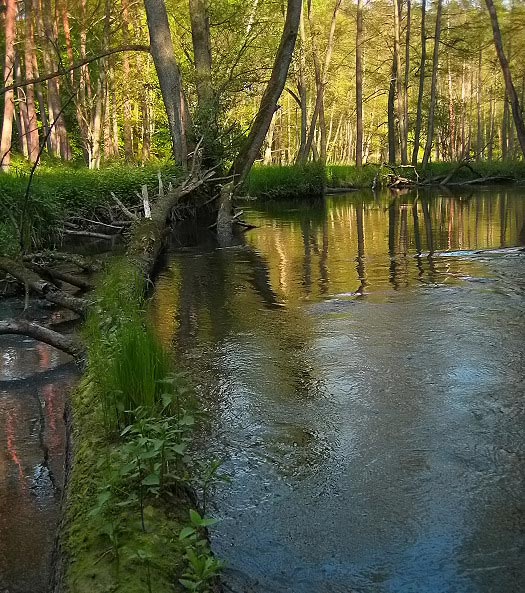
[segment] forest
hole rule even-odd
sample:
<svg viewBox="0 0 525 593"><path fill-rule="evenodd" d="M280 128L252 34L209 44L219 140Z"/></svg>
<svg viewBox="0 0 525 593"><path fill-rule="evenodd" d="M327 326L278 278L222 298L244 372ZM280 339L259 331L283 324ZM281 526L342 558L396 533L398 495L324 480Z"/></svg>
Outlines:
<svg viewBox="0 0 525 593"><path fill-rule="evenodd" d="M501 4L447 1L308 1L298 25L298 38L285 87L257 158L265 164L290 164L314 160L338 164L395 163L412 165L469 158L488 161L513 160L522 156L522 106L525 96L524 43L525 7L519 0ZM49 162L81 164L93 169L119 161L142 164L171 157L173 150L168 119L150 47L145 5L127 0L96 2L88 0L2 0L4 73L0 159L3 171L35 162L42 142ZM232 162L254 119L272 67L285 18L285 2L263 0L170 2L166 3L183 108L181 129L187 130L186 153L202 138L212 160Z"/></svg>

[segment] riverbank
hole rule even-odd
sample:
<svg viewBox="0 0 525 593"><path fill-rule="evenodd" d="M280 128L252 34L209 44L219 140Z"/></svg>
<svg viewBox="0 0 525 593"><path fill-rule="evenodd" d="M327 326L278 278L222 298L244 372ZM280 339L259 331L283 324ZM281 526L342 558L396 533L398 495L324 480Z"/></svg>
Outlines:
<svg viewBox="0 0 525 593"><path fill-rule="evenodd" d="M129 593L149 591L158 593L188 590L203 593L214 591L222 564L210 552L205 529L216 521L199 515L197 494L209 487L218 469L213 460L205 462L191 452L192 436L201 416L189 382L178 370L171 357L160 344L146 314L147 296L154 268L162 248L173 207L207 180L189 178L175 189L155 196L150 221L132 213L127 231L129 246L125 256L111 258L104 271L94 279L95 291L81 298L70 289L57 286L31 275L37 265L26 259L2 257L3 269L20 283L28 279L31 289L53 303L71 307L84 323L73 350L72 340L53 332L48 342L73 354L81 362L84 372L78 387L71 394L68 428L71 445L68 451L67 476L62 528L56 547L52 591L72 593L122 591ZM0 333L36 332L36 325L17 319L4 322ZM49 251L38 256L39 260L51 257ZM80 281L70 275L68 284ZM13 247L16 252L20 244L18 239ZM46 266L46 274L54 272Z"/></svg>
<svg viewBox="0 0 525 593"><path fill-rule="evenodd" d="M392 174L392 168L371 164L360 168L350 165L327 165L324 169L320 164L310 163L304 165L282 166L255 166L251 172L246 184L246 194L264 199L287 199L320 198L324 192L363 189L370 189L376 184L385 186L388 182L388 175ZM525 162L471 162L466 166L461 163L432 163L423 171L409 167L396 167L395 173L413 183L422 182L427 186L452 185L485 180L489 183L494 179L499 183L525 183Z"/></svg>

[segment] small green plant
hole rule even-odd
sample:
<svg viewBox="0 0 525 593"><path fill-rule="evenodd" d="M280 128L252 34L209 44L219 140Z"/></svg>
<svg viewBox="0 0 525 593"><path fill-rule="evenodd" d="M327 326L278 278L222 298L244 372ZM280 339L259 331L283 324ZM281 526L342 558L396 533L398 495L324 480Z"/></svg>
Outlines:
<svg viewBox="0 0 525 593"><path fill-rule="evenodd" d="M216 519L203 517L196 510L189 510L190 524L181 530L179 538L185 545L186 570L184 571L183 576L179 581L187 590L198 593L208 593L211 589L212 584L217 578L224 566L223 562L213 556L209 547L209 543L205 536L205 529L217 523Z"/></svg>

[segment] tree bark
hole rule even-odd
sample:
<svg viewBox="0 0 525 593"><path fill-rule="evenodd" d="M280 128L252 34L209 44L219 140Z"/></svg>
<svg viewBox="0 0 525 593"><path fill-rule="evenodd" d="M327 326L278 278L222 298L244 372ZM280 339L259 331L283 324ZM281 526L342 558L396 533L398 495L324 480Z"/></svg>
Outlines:
<svg viewBox="0 0 525 593"><path fill-rule="evenodd" d="M17 8L16 0L6 0L5 25L5 56L3 74L3 78L4 86L8 86L12 83L14 75L15 59L16 26ZM9 168L11 155L12 127L15 108L14 99L14 91L10 90L5 93L4 100L4 108L0 141L0 168L6 172Z"/></svg>
<svg viewBox="0 0 525 593"><path fill-rule="evenodd" d="M356 163L356 167L362 167L363 161L363 4L363 0L357 0L356 46L356 154L355 159Z"/></svg>
<svg viewBox="0 0 525 593"><path fill-rule="evenodd" d="M182 98L183 94L180 70L177 63L171 37L167 13L164 0L144 0L151 43L151 52L159 80L160 87L168 119L169 128L172 142L173 156L176 163L186 169L187 164L187 144L186 131L183 122L183 112L184 106Z"/></svg>
<svg viewBox="0 0 525 593"><path fill-rule="evenodd" d="M302 0L288 0L286 19L281 39L272 70L270 79L262 97L258 112L246 140L232 165L231 172L235 176L236 186L243 183L260 151L273 116L277 108L277 102L284 88L297 37L302 6Z"/></svg>
<svg viewBox="0 0 525 593"><path fill-rule="evenodd" d="M523 119L522 110L516 90L513 81L508 61L503 48L502 38L496 11L493 0L485 0L490 16L493 33L494 42L505 83L506 90L510 103L518 138L522 152L525 158L525 125Z"/></svg>
<svg viewBox="0 0 525 593"><path fill-rule="evenodd" d="M422 110L424 91L425 78L426 58L426 0L422 0L421 12L421 55L419 77L419 86L418 93L417 110L414 137L414 143L412 157L412 165L416 166L418 161L420 142L420 137L422 125Z"/></svg>
<svg viewBox="0 0 525 593"><path fill-rule="evenodd" d="M82 342L78 339L72 336L66 336L60 333L34 323L21 320L10 320L6 321L0 321L0 335L14 334L27 336L48 344L71 355L77 359L81 358L85 352L85 348Z"/></svg>
<svg viewBox="0 0 525 593"><path fill-rule="evenodd" d="M422 167L426 167L428 163L433 143L434 129L435 110L437 94L437 78L439 58L439 45L441 33L441 26L442 6L443 0L438 0L434 41L433 60L431 86L431 92L429 112L426 145L422 163Z"/></svg>
<svg viewBox="0 0 525 593"><path fill-rule="evenodd" d="M401 162L404 166L408 162L407 151L407 135L405 117L405 98L403 81L402 76L400 44L401 30L401 22L402 0L393 0L394 14L394 58L396 65L396 95L397 103L396 107L399 129L399 137Z"/></svg>

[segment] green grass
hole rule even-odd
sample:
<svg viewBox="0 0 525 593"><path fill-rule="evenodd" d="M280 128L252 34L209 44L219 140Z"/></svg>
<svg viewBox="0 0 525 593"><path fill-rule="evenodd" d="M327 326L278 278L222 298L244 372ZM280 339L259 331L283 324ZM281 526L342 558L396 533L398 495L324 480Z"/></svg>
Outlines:
<svg viewBox="0 0 525 593"><path fill-rule="evenodd" d="M316 198L323 194L323 188L371 188L375 176L379 171L382 176L388 173L388 169L375 164L366 165L359 169L352 165L327 165L324 170L320 165L310 163L303 166L255 166L246 182L246 190L250 195L268 199L286 200L298 198L305 199ZM474 162L470 165L482 177L508 177L517 182L525 181L525 162L501 162ZM457 163L430 163L424 173L418 166L418 173L421 178L443 178L457 167ZM465 167L456 172L451 181L465 181L477 177ZM412 168L397 167L399 175L415 180L416 176Z"/></svg>
<svg viewBox="0 0 525 593"><path fill-rule="evenodd" d="M0 207L10 215L0 223L0 253L14 253L18 248L20 228L23 227L25 246L36 247L57 237L64 222L70 215L90 217L99 208L112 204L111 191L126 204L136 203L137 199L135 192L140 190L141 185L147 184L151 195L156 195L158 184L157 171L161 171L164 183L177 177L180 173L174 166L160 164L155 166L143 167L124 165L114 166L95 171L84 168L75 169L63 166L41 167L36 172L32 182L28 202L24 198L29 178L26 170L8 174L0 174ZM25 224L20 226L23 211L25 211Z"/></svg>
<svg viewBox="0 0 525 593"><path fill-rule="evenodd" d="M169 353L164 350L146 316L145 283L132 259L116 258L100 278L83 334L88 350L87 366L82 382L72 395L74 462L68 490L67 516L63 544L66 555L66 589L71 593L160 593L177 592L189 589L198 593L209 593L222 564L211 555L203 529L213 522L190 510L193 505L186 492L196 485L203 488L199 470L206 476L210 465L200 463L189 455L188 450L198 412L194 396L184 376L176 372Z"/></svg>
<svg viewBox="0 0 525 593"><path fill-rule="evenodd" d="M325 171L321 165L310 163L305 165L283 166L254 166L245 184L245 190L249 195L261 197L268 199L317 198L323 195L325 184Z"/></svg>

